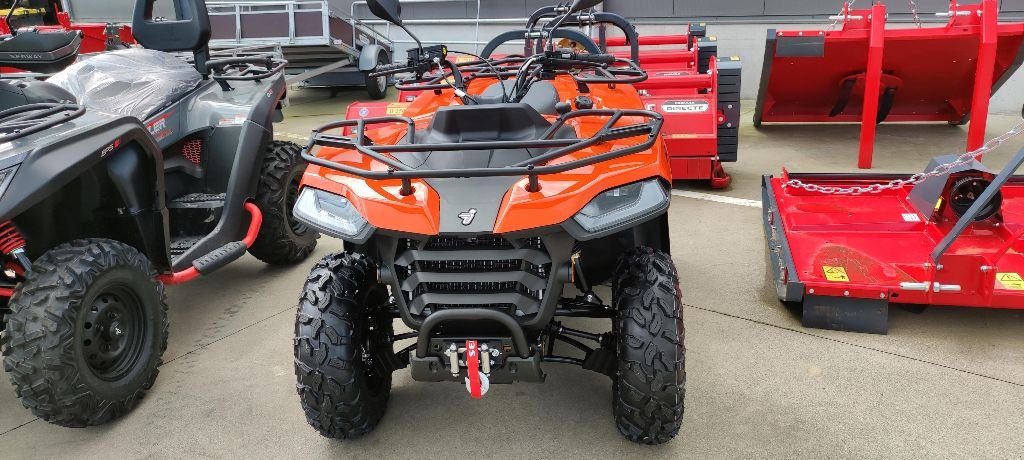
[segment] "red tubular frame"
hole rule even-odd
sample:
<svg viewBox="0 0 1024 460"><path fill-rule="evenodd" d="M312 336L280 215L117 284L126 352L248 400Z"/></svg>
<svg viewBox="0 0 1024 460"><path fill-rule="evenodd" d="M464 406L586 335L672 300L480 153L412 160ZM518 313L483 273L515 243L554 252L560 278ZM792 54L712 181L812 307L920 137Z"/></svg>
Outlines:
<svg viewBox="0 0 1024 460"><path fill-rule="evenodd" d="M865 94L862 113L862 126L860 140L860 148L858 162L858 167L864 169L870 169L872 165L873 148L875 139L879 104L878 96L880 91L885 38L885 29L887 13L885 5L879 1L872 8L868 20L870 25L868 61L865 77Z"/></svg>
<svg viewBox="0 0 1024 460"><path fill-rule="evenodd" d="M972 112L981 116L975 118L970 124L968 135L967 151L972 151L982 147L985 141L985 133L987 125L987 116L991 97L998 42L998 5L995 0L984 0L980 7L981 17L981 34L972 104Z"/></svg>
<svg viewBox="0 0 1024 460"><path fill-rule="evenodd" d="M244 208L250 213L251 217L250 223L246 235L242 241L247 248L252 246L256 239L262 223L262 214L258 207L252 203L245 203ZM167 285L181 284L198 278L201 274L194 266L179 272L158 275L157 280Z"/></svg>
<svg viewBox="0 0 1024 460"><path fill-rule="evenodd" d="M917 37L923 38L944 36L978 39L977 54L970 52L959 57L972 62L974 80L969 92L963 95L945 95L954 99L947 101L956 110L971 116L965 151L974 151L984 145L988 113L993 90L996 86L997 71L1004 71L1007 48L1021 35L1024 24L999 23L999 0L981 0L978 4L960 5L954 0L950 5L950 18L945 28L926 28L920 33L913 29L886 29L887 8L882 2L875 3L870 9L850 10L848 4L844 4L842 30L819 33L832 43L848 43L866 41L867 52L842 63L862 70L863 100L860 116L827 115L827 109L819 114L816 108L807 113L770 112L778 102L769 88L775 86L771 79L765 79L759 98L758 117L763 117L763 123L804 123L861 122L860 143L858 153L858 167L864 169L872 168L880 95L890 75L886 75L887 51ZM891 113L887 120L895 122L923 122L944 121L955 124L966 120L945 119L930 112ZM804 37L808 31L778 31L777 37ZM771 54L765 59L788 59ZM1017 66L1011 66L1006 72L1013 72ZM837 62L834 55L831 62Z"/></svg>

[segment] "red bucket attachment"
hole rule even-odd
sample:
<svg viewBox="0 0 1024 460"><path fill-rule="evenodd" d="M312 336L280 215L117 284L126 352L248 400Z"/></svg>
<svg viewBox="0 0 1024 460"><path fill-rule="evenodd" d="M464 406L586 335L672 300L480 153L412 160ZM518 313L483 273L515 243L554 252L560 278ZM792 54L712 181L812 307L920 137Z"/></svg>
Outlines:
<svg viewBox="0 0 1024 460"><path fill-rule="evenodd" d="M881 2L866 10L844 10L842 30L832 31L769 31L762 79L754 119L755 127L765 123L862 123L862 131L859 168L871 168L876 123L883 122L941 122L964 125L975 112L969 133L968 150L979 148L983 142L990 97L1016 70L1023 60L1024 24L998 24L998 0L984 0L978 5L951 4L950 21L945 27L885 29L886 9Z"/></svg>

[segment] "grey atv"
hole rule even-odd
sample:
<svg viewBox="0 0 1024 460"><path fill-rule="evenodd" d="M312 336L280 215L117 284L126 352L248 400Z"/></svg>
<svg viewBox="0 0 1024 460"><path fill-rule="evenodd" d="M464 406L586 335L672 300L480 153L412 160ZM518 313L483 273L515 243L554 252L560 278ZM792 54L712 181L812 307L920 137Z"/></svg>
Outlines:
<svg viewBox="0 0 1024 460"><path fill-rule="evenodd" d="M208 48L210 29L205 0L174 0L177 20L152 20L153 0L137 1L132 30L144 48L103 53L69 66L46 81L6 80L0 82L0 254L0 308L6 308L6 330L2 334L4 367L25 407L48 422L73 427L102 424L129 412L153 385L167 342L168 325L164 285L184 282L222 267L248 252L265 263L285 265L300 262L314 250L318 234L290 217L304 166L298 145L274 141L272 124L282 118L281 104L286 88L282 72L286 63L265 56L211 60ZM77 32L43 33L25 29L0 40L0 64L45 72L72 62L81 39ZM169 53L191 52L190 61Z"/></svg>

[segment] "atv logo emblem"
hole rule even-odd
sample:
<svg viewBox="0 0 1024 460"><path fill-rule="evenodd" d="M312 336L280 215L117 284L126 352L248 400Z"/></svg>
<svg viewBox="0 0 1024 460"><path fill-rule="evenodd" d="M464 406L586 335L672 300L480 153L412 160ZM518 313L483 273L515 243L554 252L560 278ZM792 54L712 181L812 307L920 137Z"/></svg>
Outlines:
<svg viewBox="0 0 1024 460"><path fill-rule="evenodd" d="M474 208L472 208L467 211L459 214L458 217L462 220L462 225L467 226L471 225L478 211Z"/></svg>

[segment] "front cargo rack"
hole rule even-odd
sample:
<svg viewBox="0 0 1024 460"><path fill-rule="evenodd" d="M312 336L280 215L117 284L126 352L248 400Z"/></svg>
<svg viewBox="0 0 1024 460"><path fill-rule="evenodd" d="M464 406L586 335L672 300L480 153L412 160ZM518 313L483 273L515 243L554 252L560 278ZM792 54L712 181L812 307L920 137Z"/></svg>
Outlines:
<svg viewBox="0 0 1024 460"><path fill-rule="evenodd" d="M523 141L478 141L454 143L416 143L415 120L402 116L390 116L339 121L322 126L315 130L301 157L310 163L370 180L400 179L402 183L401 195L406 196L413 194L411 179L442 178L468 178L510 176L527 176L529 180L528 192L540 191L538 176L556 174L607 161L650 149L655 144L664 121L661 115L653 111L628 109L589 109L571 112L560 116L538 139ZM401 152L440 152L521 149L547 149L553 150L505 167L453 169L416 169L386 154ZM311 153L314 147L326 147L352 149L390 167L385 171L374 171L319 158ZM585 117L608 117L607 121L593 136L583 139L552 139L570 120ZM368 145L364 132L367 125L403 124L407 126L404 143L392 145ZM554 165L545 163L606 142L646 135L645 142ZM324 134L324 131L356 126L351 137ZM613 126L624 117L643 117L647 122L617 127Z"/></svg>
<svg viewBox="0 0 1024 460"><path fill-rule="evenodd" d="M53 103L36 103L13 108L0 112L0 142L10 142L53 127L77 118L86 112L85 108L75 104Z"/></svg>

